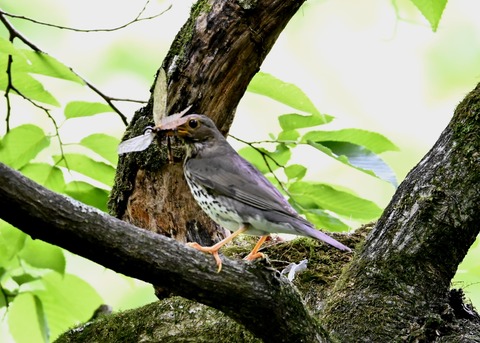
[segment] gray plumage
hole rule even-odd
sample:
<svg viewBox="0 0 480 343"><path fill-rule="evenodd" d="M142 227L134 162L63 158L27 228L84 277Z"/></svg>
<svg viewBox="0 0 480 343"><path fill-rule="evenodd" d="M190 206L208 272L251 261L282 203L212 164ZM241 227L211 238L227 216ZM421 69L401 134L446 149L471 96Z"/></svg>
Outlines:
<svg viewBox="0 0 480 343"><path fill-rule="evenodd" d="M315 228L311 223L299 216L279 191L253 166L239 155L230 145L216 127L212 120L203 115L191 114L181 118L175 126L174 133L184 141L187 147L184 165L184 173L193 195L196 200L205 212L218 224L231 231L235 231L246 224L248 228L246 234L263 236L273 233L286 233L316 238L344 251L351 251L348 247Z"/></svg>

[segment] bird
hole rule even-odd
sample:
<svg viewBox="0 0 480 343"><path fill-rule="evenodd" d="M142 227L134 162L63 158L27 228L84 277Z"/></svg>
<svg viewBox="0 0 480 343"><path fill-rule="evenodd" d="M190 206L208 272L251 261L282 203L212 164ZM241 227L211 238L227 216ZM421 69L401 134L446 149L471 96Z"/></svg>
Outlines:
<svg viewBox="0 0 480 343"><path fill-rule="evenodd" d="M299 215L272 183L257 169L253 165L238 154L225 138L208 116L201 114L190 114L166 120L164 125L160 124L156 130L168 136L176 136L183 142L186 148L183 166L184 175L193 196L201 208L215 223L234 233L212 246L206 247L194 242L186 243L191 247L214 256L219 272L222 268L222 262L219 256L219 249L241 234L255 235L261 237L250 253L244 259L250 261L265 256L258 250L271 233L282 233L310 237L323 241L336 248L349 252L350 248L317 229L308 221Z"/></svg>

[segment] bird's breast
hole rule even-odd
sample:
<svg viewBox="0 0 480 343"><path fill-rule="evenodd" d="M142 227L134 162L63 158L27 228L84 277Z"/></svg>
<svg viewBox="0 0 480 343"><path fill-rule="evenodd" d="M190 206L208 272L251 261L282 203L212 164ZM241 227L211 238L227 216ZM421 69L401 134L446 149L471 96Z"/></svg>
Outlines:
<svg viewBox="0 0 480 343"><path fill-rule="evenodd" d="M225 198L213 194L199 184L194 182L189 173L185 170L185 177L194 198L205 213L216 223L232 232L238 230L243 223L240 217L227 202Z"/></svg>

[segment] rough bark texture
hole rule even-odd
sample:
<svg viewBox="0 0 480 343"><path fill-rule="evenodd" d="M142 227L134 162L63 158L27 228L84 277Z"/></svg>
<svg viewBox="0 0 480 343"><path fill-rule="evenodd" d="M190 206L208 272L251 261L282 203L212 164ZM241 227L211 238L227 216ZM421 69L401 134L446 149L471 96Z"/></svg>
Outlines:
<svg viewBox="0 0 480 343"><path fill-rule="evenodd" d="M211 257L185 247L171 239L143 230L44 189L0 164L0 217L36 238L58 245L119 272L150 282L193 301L186 301L175 297L132 311L97 320L62 336L61 341L72 342L203 341L236 342L263 340L269 342L400 342L480 342L480 321L474 311L469 311L458 292L448 291L451 278L479 231L480 208L480 85L458 107L452 120L434 147L402 183L383 215L349 265L352 255L340 253L307 239L273 246L267 251L275 268L265 261L253 264L225 259L222 272L217 274ZM164 63L168 78L168 101L170 114L193 104L192 112L208 113L225 134L228 130L235 108L247 85L283 28L302 2L273 0L243 1L200 1L192 10L191 17L177 37ZM168 165L165 150L155 144L145 152L125 155L121 159L109 208L115 216L181 241L194 240L207 244L223 235L201 212L190 196L181 169L181 152L175 151L175 163ZM309 258L309 269L294 282L304 297L278 273L286 261L296 261ZM137 112L124 138L137 135L152 122L152 100L149 105ZM356 235L335 238L353 247L368 230L363 230ZM194 302L210 305L233 319L228 319L217 311Z"/></svg>
<svg viewBox="0 0 480 343"><path fill-rule="evenodd" d="M220 0L200 0L192 7L191 16L176 37L163 64L168 81L167 113L178 112L192 104L190 112L206 114L214 120L221 131L226 135L233 120L234 112L250 81L259 68L280 33L304 1L292 0L230 1ZM120 157L114 188L112 192L109 206L111 214L136 225L182 241L195 241L208 246L225 236L225 232L212 222L200 209L191 196L183 176L181 152L175 152L175 163L167 164L165 150L153 145L146 152ZM152 98L150 103L136 114L126 132L125 139L141 134L145 126L152 124Z"/></svg>
<svg viewBox="0 0 480 343"><path fill-rule="evenodd" d="M324 291L309 287L303 289L311 309L305 307L299 295L291 285L267 264L250 264L225 259L222 273L217 274L211 258L165 237L134 228L129 224L47 190L0 163L0 217L34 237L63 247L117 271L162 286L181 296L215 307L245 326L247 330L265 341L316 342L337 339L342 342L398 342L473 342L480 341L480 321L478 315L462 303L462 299L454 299L455 292L448 292L448 285L455 270L479 231L480 163L480 84L459 106L452 121L435 146L404 181L379 221L367 238L360 252L342 273L334 288ZM123 341L126 329L138 321L106 326L102 320L88 325L93 330L113 329L106 334L109 341ZM137 335L129 341L140 340L152 333L151 326L136 326L127 332ZM324 253L308 257L324 264L333 262ZM242 341L242 330L232 327L233 341ZM136 317L147 318L151 307L136 310ZM86 329L80 329L63 336L73 341ZM177 310L169 308L185 321L190 320L181 307ZM319 272L317 283L331 276L328 272ZM301 246L308 251L316 249L302 242ZM351 247L353 243L337 237ZM343 269L337 264L334 269L338 272ZM293 248L290 242L285 250ZM337 276L328 282L332 285Z"/></svg>
<svg viewBox="0 0 480 343"><path fill-rule="evenodd" d="M452 331L452 309L449 305L449 293L450 283L459 265L477 236L480 228L480 86L477 86L459 105L452 120L432 149L408 175L398 189L391 202L367 239L364 247L345 273L325 311L323 317L329 328L344 341L386 342L418 339L417 335L431 341Z"/></svg>
<svg viewBox="0 0 480 343"><path fill-rule="evenodd" d="M52 192L24 177L19 173L0 163L0 217L35 238L43 240L67 249L72 252L88 258L116 271L160 286L173 293L218 309L242 325L253 334L267 342L327 342L327 335L315 318L304 305L300 295L287 279L264 263L249 263L224 259L222 273L216 273L216 266L211 257L188 247L169 238L140 229L97 210L61 195ZM135 341L139 340L143 333L138 333ZM112 341L122 341L121 337L115 337Z"/></svg>

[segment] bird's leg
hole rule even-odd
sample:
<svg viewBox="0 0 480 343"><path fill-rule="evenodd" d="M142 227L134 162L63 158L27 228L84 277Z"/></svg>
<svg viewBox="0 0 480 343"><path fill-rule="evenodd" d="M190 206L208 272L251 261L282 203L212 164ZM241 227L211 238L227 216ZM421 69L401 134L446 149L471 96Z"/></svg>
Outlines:
<svg viewBox="0 0 480 343"><path fill-rule="evenodd" d="M231 241L240 234L244 232L248 229L248 226L244 225L243 224L240 228L229 236L217 243L210 247L204 247L199 244L194 242L192 243L187 243L187 245L200 251L207 253L211 253L214 257L216 261L218 268L217 273L221 272L222 267L222 263L218 253L219 249Z"/></svg>
<svg viewBox="0 0 480 343"><path fill-rule="evenodd" d="M263 258L266 256L262 253L257 251L259 250L261 246L269 236L270 235L266 235L261 237L252 250L244 259L245 260L251 261L258 258Z"/></svg>

